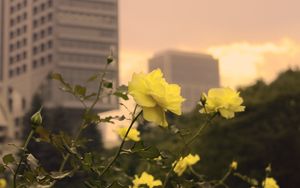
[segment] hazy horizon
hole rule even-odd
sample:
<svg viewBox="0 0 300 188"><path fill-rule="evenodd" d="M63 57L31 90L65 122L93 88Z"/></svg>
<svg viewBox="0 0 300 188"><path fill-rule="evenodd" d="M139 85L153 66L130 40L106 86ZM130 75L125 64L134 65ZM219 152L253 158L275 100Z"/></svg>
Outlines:
<svg viewBox="0 0 300 188"><path fill-rule="evenodd" d="M300 22L299 24L300 12L296 9L300 6L300 2L295 0L279 0L275 2L270 0L262 1L255 0L251 1L240 1L236 0L220 1L186 0L188 1L168 0L163 1L153 0L154 1L135 0L127 1L121 0L119 6L120 16L120 52L121 82L126 84L129 79L132 72L137 71L146 71L147 63L148 59L155 53L168 49L175 49L194 52L211 54L220 61L221 85L235 87L241 85L247 85L260 78L270 82L279 72L291 67L295 67L300 65Z"/></svg>

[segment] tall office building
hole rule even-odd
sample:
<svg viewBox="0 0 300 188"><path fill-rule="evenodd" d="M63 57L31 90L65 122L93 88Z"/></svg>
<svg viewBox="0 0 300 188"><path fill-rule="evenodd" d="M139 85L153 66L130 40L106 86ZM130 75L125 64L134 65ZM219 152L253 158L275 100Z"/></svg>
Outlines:
<svg viewBox="0 0 300 188"><path fill-rule="evenodd" d="M65 108L78 110L82 109L82 105L69 94L61 92L58 88L58 84L49 79L50 72L59 72L64 76L65 80L73 84L85 84L87 79L93 74L100 72L104 69L106 63L106 59L112 48L116 61L109 66L107 77L113 82L115 86L118 84L118 0L1 0L2 5L0 13L2 16L1 26L2 38L0 82L1 92L0 94L3 99L6 109L11 115L14 126L9 128L8 135L11 138L20 137L22 115L29 109L34 94L39 93L43 98L45 102L45 106L49 108L60 106ZM94 107L98 112L114 109L118 107L118 102L116 98L112 97L106 97ZM88 83L88 90L92 92L97 90L97 83Z"/></svg>
<svg viewBox="0 0 300 188"><path fill-rule="evenodd" d="M151 71L157 68L160 68L164 74L164 76L169 83L175 83L180 85L182 90L182 96L187 99L183 104L183 112L188 112L195 108L196 105L200 98L200 94L204 92L213 87L219 87L219 73L218 60L214 59L209 55L197 53L184 52L172 50L168 50L157 54L149 60L149 70Z"/></svg>

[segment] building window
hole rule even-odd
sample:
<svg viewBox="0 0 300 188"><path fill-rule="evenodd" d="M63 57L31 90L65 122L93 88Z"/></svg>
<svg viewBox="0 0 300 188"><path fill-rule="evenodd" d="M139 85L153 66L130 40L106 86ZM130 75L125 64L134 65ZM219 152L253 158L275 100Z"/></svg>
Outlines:
<svg viewBox="0 0 300 188"><path fill-rule="evenodd" d="M25 110L26 106L26 101L23 97L22 99L22 109ZM24 67L23 68L25 67L25 71L26 70L26 66L22 66Z"/></svg>
<svg viewBox="0 0 300 188"><path fill-rule="evenodd" d="M34 15L38 13L38 8L36 7L33 8L33 13Z"/></svg>
<svg viewBox="0 0 300 188"><path fill-rule="evenodd" d="M23 27L23 33L26 33L27 31L27 26L25 24Z"/></svg>
<svg viewBox="0 0 300 188"><path fill-rule="evenodd" d="M50 64L52 62L53 58L52 54L49 54L47 58L47 60Z"/></svg>
<svg viewBox="0 0 300 188"><path fill-rule="evenodd" d="M20 41L17 41L16 45L18 50L20 47L21 49L21 45Z"/></svg>
<svg viewBox="0 0 300 188"><path fill-rule="evenodd" d="M13 13L14 13L15 9L14 6L11 6L10 8L10 12Z"/></svg>
<svg viewBox="0 0 300 188"><path fill-rule="evenodd" d="M51 35L53 31L52 27L48 27L48 35Z"/></svg>
<svg viewBox="0 0 300 188"><path fill-rule="evenodd" d="M14 49L14 45L12 44L10 44L10 51L12 52Z"/></svg>
<svg viewBox="0 0 300 188"><path fill-rule="evenodd" d="M27 18L27 13L25 11L23 15L23 20L26 20Z"/></svg>
<svg viewBox="0 0 300 188"><path fill-rule="evenodd" d="M25 37L23 40L23 46L26 46L27 44L27 39Z"/></svg>
<svg viewBox="0 0 300 188"><path fill-rule="evenodd" d="M45 22L45 17L43 15L41 18L41 24L44 24Z"/></svg>
<svg viewBox="0 0 300 188"><path fill-rule="evenodd" d="M38 25L38 22L39 21L35 20L33 22L33 26L35 29Z"/></svg>
<svg viewBox="0 0 300 188"><path fill-rule="evenodd" d="M36 68L38 63L37 64L37 60L34 60L33 63L33 68Z"/></svg>
<svg viewBox="0 0 300 188"><path fill-rule="evenodd" d="M27 5L27 0L24 0L23 2L23 6L26 7Z"/></svg>
<svg viewBox="0 0 300 188"><path fill-rule="evenodd" d="M21 16L19 16L21 15L17 16L17 23L21 22Z"/></svg>
<svg viewBox="0 0 300 188"><path fill-rule="evenodd" d="M33 53L35 56L38 52L38 48L35 46L33 49Z"/></svg>
<svg viewBox="0 0 300 188"><path fill-rule="evenodd" d="M47 17L48 17L48 21L51 21L53 16L52 17L52 13L49 13Z"/></svg>
<svg viewBox="0 0 300 188"><path fill-rule="evenodd" d="M14 58L12 57L11 56L9 60L10 64L13 64L14 62Z"/></svg>
<svg viewBox="0 0 300 188"><path fill-rule="evenodd" d="M17 5L17 9L20 10L21 8L21 4L19 2Z"/></svg>
<svg viewBox="0 0 300 188"><path fill-rule="evenodd" d="M48 49L51 49L53 45L53 42L52 41L48 41L48 45L47 43L48 47Z"/></svg>
<svg viewBox="0 0 300 188"><path fill-rule="evenodd" d="M14 38L14 32L12 32L14 31L10 32L10 37L11 39Z"/></svg>
<svg viewBox="0 0 300 188"><path fill-rule="evenodd" d="M18 62L22 59L21 58L20 54L17 54L16 58L16 62Z"/></svg>
<svg viewBox="0 0 300 188"><path fill-rule="evenodd" d="M21 30L22 29L18 28L16 33L18 33L15 35L19 36L21 34Z"/></svg>
<svg viewBox="0 0 300 188"><path fill-rule="evenodd" d="M45 31L43 30L42 29L40 34L42 39L43 38L45 37Z"/></svg>
<svg viewBox="0 0 300 188"><path fill-rule="evenodd" d="M10 113L11 112L13 111L13 101L10 97L8 100L8 105ZM9 74L13 76L13 71L12 74ZM10 72L12 71L11 69Z"/></svg>
<svg viewBox="0 0 300 188"><path fill-rule="evenodd" d="M10 25L13 26L14 24L14 19L11 19L10 21Z"/></svg>
<svg viewBox="0 0 300 188"><path fill-rule="evenodd" d="M45 49L45 44L42 43L40 46L41 51L42 53Z"/></svg>
<svg viewBox="0 0 300 188"><path fill-rule="evenodd" d="M48 7L52 7L53 3L53 1L52 0L48 0Z"/></svg>
<svg viewBox="0 0 300 188"><path fill-rule="evenodd" d="M41 5L41 11L44 11L45 9L45 4L43 2Z"/></svg>
<svg viewBox="0 0 300 188"><path fill-rule="evenodd" d="M23 59L26 59L27 57L27 52L25 50L23 53Z"/></svg>
<svg viewBox="0 0 300 188"><path fill-rule="evenodd" d="M14 74L13 70L9 70L9 76L10 78L14 76ZM12 109L12 108L13 107L9 108ZM9 111L12 112L12 110Z"/></svg>
<svg viewBox="0 0 300 188"><path fill-rule="evenodd" d="M36 41L38 39L38 35L39 34L35 33L33 35L33 41Z"/></svg>
<svg viewBox="0 0 300 188"><path fill-rule="evenodd" d="M45 63L45 58L43 57L40 59L41 65L44 65Z"/></svg>
<svg viewBox="0 0 300 188"><path fill-rule="evenodd" d="M16 75L19 75L20 73L21 72L19 67L17 67L16 70Z"/></svg>

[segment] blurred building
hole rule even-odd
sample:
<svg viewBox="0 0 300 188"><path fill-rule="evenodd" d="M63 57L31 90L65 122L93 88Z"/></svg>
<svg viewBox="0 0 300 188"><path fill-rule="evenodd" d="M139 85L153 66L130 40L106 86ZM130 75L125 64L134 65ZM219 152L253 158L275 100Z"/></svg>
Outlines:
<svg viewBox="0 0 300 188"><path fill-rule="evenodd" d="M219 87L220 83L219 78L219 71L218 60L214 59L212 56L205 54L186 52L177 51L173 50L169 50L157 54L149 60L149 72L157 68L160 68L164 74L164 76L169 83L175 83L180 85L182 89L182 96L187 99L183 104L183 112L188 112L194 109L196 105L200 98L200 94L204 92L213 87Z"/></svg>
<svg viewBox="0 0 300 188"><path fill-rule="evenodd" d="M38 93L42 96L45 102L45 106L49 108L60 106L73 110L82 110L82 105L69 94L60 91L56 82L50 81L49 76L50 72L59 72L64 76L65 80L73 84L86 84L87 79L92 75L103 70L106 63L106 58L112 48L116 60L111 65L108 71L107 77L113 82L115 87L118 83L118 0L0 0L1 8L0 12L1 18L1 37L0 86L2 89L0 94L3 99L4 104L13 118L14 126L10 126L8 132L8 136L12 138L19 137L21 129L19 128L22 123L22 117L27 110L30 109L33 96ZM114 109L118 107L118 102L116 98L110 97L106 97L99 103L95 107L97 111L101 112ZM98 83L89 83L87 90L90 92L96 91Z"/></svg>

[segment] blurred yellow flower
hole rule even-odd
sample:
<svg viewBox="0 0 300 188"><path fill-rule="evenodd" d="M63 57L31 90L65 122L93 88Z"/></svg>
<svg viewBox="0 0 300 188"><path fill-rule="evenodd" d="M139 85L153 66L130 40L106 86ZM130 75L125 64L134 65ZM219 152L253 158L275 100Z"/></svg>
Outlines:
<svg viewBox="0 0 300 188"><path fill-rule="evenodd" d="M190 155L187 155L187 156L183 158L181 157L177 163L176 162L172 163L177 165L174 168L174 172L179 176L181 176L187 168L189 166L191 166L197 163L200 159L199 155L195 154L197 155L188 154Z"/></svg>
<svg viewBox="0 0 300 188"><path fill-rule="evenodd" d="M263 188L280 188L277 183L275 179L273 178L269 177L267 178L266 178L262 184L263 184Z"/></svg>
<svg viewBox="0 0 300 188"><path fill-rule="evenodd" d="M140 141L140 133L137 129L133 128L131 128L125 140L131 140L136 142ZM124 138L126 133L128 129L127 127L120 127L122 128L118 128L117 131L117 132L122 139Z"/></svg>
<svg viewBox="0 0 300 188"><path fill-rule="evenodd" d="M237 161L232 161L231 165L230 166L231 169L236 170L237 170L238 165Z"/></svg>
<svg viewBox="0 0 300 188"><path fill-rule="evenodd" d="M242 106L243 100L239 95L239 92L237 92L229 88L213 88L208 91L208 95L207 96L204 92L202 95L202 100L204 100L204 105L202 109L201 108L200 113L213 113L218 112L222 115L221 116L227 119L233 118L235 114L235 112L240 112L244 111L245 107L246 106Z"/></svg>
<svg viewBox="0 0 300 188"><path fill-rule="evenodd" d="M168 84L163 77L163 75L160 69L157 69L148 74L139 73L139 74L134 73L131 80L128 84L128 91L130 95L132 95L137 104L142 107L143 111L143 115L144 119L149 120L147 121L153 122L164 127L168 126L166 119L165 112L168 110L178 115L181 115L181 103L185 100L180 94L181 89L178 85L174 84Z"/></svg>
<svg viewBox="0 0 300 188"><path fill-rule="evenodd" d="M154 177L146 172L143 172L141 176L139 178L136 174L134 181L133 179L133 186L130 186L130 188L137 188L144 187L146 185L150 188L156 187L157 186L161 186L162 184L163 183L159 180L154 180Z"/></svg>
<svg viewBox="0 0 300 188"><path fill-rule="evenodd" d="M0 188L6 188L7 184L6 180L2 178L0 178Z"/></svg>

